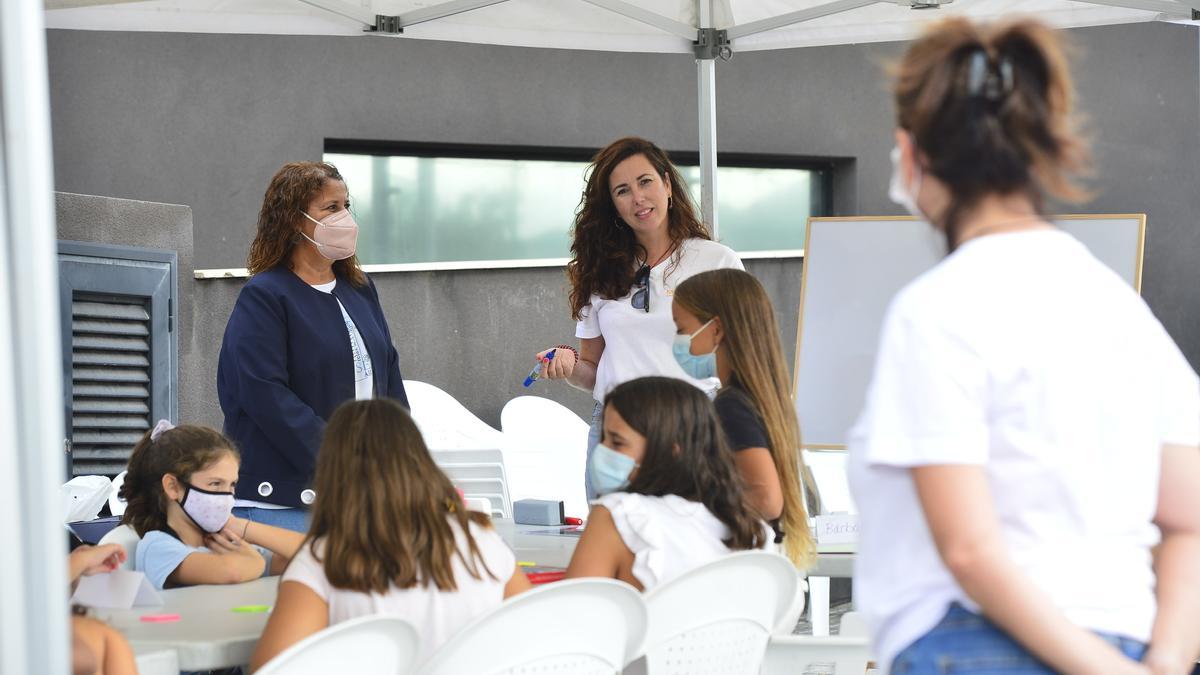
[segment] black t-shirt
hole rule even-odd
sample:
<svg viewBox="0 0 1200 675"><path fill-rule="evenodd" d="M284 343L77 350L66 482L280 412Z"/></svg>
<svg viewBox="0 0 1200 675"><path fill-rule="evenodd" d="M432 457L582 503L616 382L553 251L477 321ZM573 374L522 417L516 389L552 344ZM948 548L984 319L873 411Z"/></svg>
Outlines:
<svg viewBox="0 0 1200 675"><path fill-rule="evenodd" d="M759 413L750 397L735 380L720 389L714 401L720 421L730 446L736 452L755 447L770 448L767 431Z"/></svg>
<svg viewBox="0 0 1200 675"><path fill-rule="evenodd" d="M770 448L768 434L760 414L751 398L736 380L732 380L721 388L714 400L719 419L731 449L736 453L751 448ZM781 543L783 536L779 520L775 519L769 522L775 533L775 543Z"/></svg>

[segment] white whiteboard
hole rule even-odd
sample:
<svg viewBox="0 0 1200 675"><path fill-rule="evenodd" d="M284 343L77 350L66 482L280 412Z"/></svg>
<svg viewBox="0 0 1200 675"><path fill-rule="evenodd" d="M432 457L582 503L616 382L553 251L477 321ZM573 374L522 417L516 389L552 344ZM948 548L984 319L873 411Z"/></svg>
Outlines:
<svg viewBox="0 0 1200 675"><path fill-rule="evenodd" d="M945 255L944 236L924 222L910 217L859 217L851 218L811 218L808 223L803 267L794 377L794 392L804 448L843 449L847 434L861 410L873 367L884 313L893 296L910 281L938 263ZM1113 215L1057 216L1054 223L1084 243L1098 259L1110 266L1140 292L1145 226L1145 214Z"/></svg>

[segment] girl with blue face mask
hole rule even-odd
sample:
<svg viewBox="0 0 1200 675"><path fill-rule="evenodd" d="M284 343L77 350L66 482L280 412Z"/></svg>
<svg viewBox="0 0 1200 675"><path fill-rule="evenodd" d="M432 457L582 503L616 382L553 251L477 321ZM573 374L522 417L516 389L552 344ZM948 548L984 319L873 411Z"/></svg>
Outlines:
<svg viewBox="0 0 1200 675"><path fill-rule="evenodd" d="M593 504L587 528L574 553L566 576L618 578L644 591L732 551L763 548L771 543L770 528L744 501L744 486L723 435L712 403L704 393L684 380L649 376L618 385L604 401L602 439L588 463L600 496Z"/></svg>
<svg viewBox="0 0 1200 675"><path fill-rule="evenodd" d="M134 446L119 497L128 504L120 524L133 528L141 539L133 555L135 570L143 572L158 589L189 585L239 583L270 574L279 574L302 543L303 534L232 516L240 458L229 439L216 430L196 425L173 426L163 419Z"/></svg>
<svg viewBox="0 0 1200 675"><path fill-rule="evenodd" d="M740 270L724 269L704 272L691 277L677 287L672 308L676 328L675 357L686 371L719 377L721 385L714 400L716 412L746 487L745 499L775 530L776 542L783 545L783 552L801 569L812 566L816 548L807 524L808 512L817 512L817 491L811 475L799 460L800 435L796 414L790 396L791 381L786 368L773 307L764 288L753 275ZM802 480L810 497L808 505L801 490Z"/></svg>

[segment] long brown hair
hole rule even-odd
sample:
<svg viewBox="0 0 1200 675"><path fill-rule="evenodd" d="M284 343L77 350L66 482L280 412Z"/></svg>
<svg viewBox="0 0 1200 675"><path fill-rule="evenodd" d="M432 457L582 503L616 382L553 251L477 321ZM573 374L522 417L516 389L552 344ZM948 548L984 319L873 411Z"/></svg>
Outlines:
<svg viewBox="0 0 1200 675"><path fill-rule="evenodd" d="M117 496L127 504L120 524L131 525L140 537L151 531L169 529L167 523L167 510L169 499L162 486L162 477L171 473L182 483L189 483L192 475L208 467L228 454L241 459L233 443L221 433L213 429L197 425L179 425L160 434L157 439L151 441L151 432L146 432L132 450L123 483Z"/></svg>
<svg viewBox="0 0 1200 675"><path fill-rule="evenodd" d="M346 402L329 419L317 460L314 487L317 496L313 506L311 524L305 543L315 556L322 556L325 574L333 587L363 592L386 593L391 583L402 589L432 583L441 591L457 590L452 564L457 555L474 578L482 579L481 571L496 579L485 563L469 527L470 522L491 527L487 515L466 510L451 482L435 464L415 423L401 405L387 398ZM450 520L455 520L469 548L466 555L459 549ZM317 540L323 540L323 554L316 549Z"/></svg>
<svg viewBox="0 0 1200 675"><path fill-rule="evenodd" d="M737 269L720 269L696 274L683 282L675 289L674 302L704 323L718 316L724 333L721 347L725 349L733 372L760 416L766 429L770 450L779 478L784 504L780 524L784 534L784 552L798 567L807 568L815 562L815 544L808 526L808 511L800 490L802 475L810 494L816 495L815 483L799 456L801 445L800 431L789 385L774 309L764 288L753 275ZM718 395L734 395L723 389Z"/></svg>
<svg viewBox="0 0 1200 675"><path fill-rule="evenodd" d="M705 394L690 383L675 378L659 377L643 377L616 386L606 398L605 406L613 408L627 424L646 439L645 455L634 477L622 491L653 496L676 495L702 504L729 529L729 538L723 541L731 550L760 549L768 542L764 524L743 500L744 485L723 433L713 404Z"/></svg>
<svg viewBox="0 0 1200 675"><path fill-rule="evenodd" d="M289 264L293 248L299 243L305 241L300 234L303 214L310 202L329 181L345 181L334 165L326 162L294 162L283 165L272 178L264 196L258 219L256 233L248 254L246 267L251 275L268 270L283 264ZM348 280L353 286L360 287L367 283L356 256L351 257L333 262L333 273Z"/></svg>
<svg viewBox="0 0 1200 675"><path fill-rule="evenodd" d="M668 209L668 232L672 245L676 246L690 238L711 239L708 229L700 221L684 180L665 152L649 141L638 137L627 137L616 140L597 153L587 171L585 187L575 217L571 249L572 257L566 268L571 288L569 299L573 318L578 319L593 294L606 298L620 298L628 294L632 286L638 261L646 259L647 253L638 242L632 229L619 217L610 194L609 182L613 169L624 160L637 155L643 155L671 189L673 205Z"/></svg>
<svg viewBox="0 0 1200 675"><path fill-rule="evenodd" d="M1074 177L1086 171L1089 155L1086 145L1077 133L1073 107L1074 92L1067 59L1059 33L1033 20L1023 20L991 26L976 24L959 17L939 22L913 43L895 70L894 95L898 126L912 134L923 168L948 187L952 202L940 221L952 251L961 219L987 195L1025 194L1042 213L1044 192L1067 201L1080 201L1088 195Z"/></svg>

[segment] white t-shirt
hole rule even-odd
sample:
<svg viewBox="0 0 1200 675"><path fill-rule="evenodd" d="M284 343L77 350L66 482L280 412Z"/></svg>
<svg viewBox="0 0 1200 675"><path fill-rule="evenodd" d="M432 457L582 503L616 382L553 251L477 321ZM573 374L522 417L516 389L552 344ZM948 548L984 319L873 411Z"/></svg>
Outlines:
<svg viewBox="0 0 1200 675"><path fill-rule="evenodd" d="M629 380L649 376L667 376L689 381L705 391L714 391L720 384L714 377L709 381L696 380L687 375L675 360L671 349L676 330L671 311L671 303L674 289L686 279L701 272L723 268L745 269L735 252L722 244L702 239L684 240L677 251L651 270L649 279L650 295L650 312L633 308L631 302L634 290L620 299L605 299L592 294L589 306L585 306L575 332L578 338L604 337L605 345L598 365L593 396L596 401L602 401L611 389Z"/></svg>
<svg viewBox="0 0 1200 675"><path fill-rule="evenodd" d="M701 503L687 500L677 495L655 496L618 492L602 496L592 503L605 507L611 514L617 531L623 542L634 554L632 573L645 591L732 552L723 542L729 535L729 529ZM763 523L766 548L773 549L773 536L767 524Z"/></svg>
<svg viewBox="0 0 1200 675"><path fill-rule="evenodd" d="M441 591L433 584L402 589L393 586L386 594L368 593L338 589L331 586L320 563L314 557L309 545L305 545L290 562L280 582L296 581L307 586L328 604L330 626L361 616L381 613L406 619L416 628L419 635L421 652L418 663L422 662L459 630L476 618L495 609L504 599L504 588L515 571L515 555L494 530L471 523L470 529L487 568L495 577L489 576L476 559L475 564L482 578L474 578L458 556L451 557L457 591ZM467 558L469 549L456 521L449 520L455 532L459 550ZM320 539L316 544L318 553L324 552Z"/></svg>
<svg viewBox="0 0 1200 675"><path fill-rule="evenodd" d="M368 352L357 327L347 312L339 299L337 299L349 337L353 362L356 400L371 399L374 395L373 378L373 366ZM337 283L336 279L325 284L313 284L313 288L322 292L331 294Z"/></svg>
<svg viewBox="0 0 1200 675"><path fill-rule="evenodd" d="M1156 608L1150 549L1160 538L1154 524L1163 443L1200 444L1200 380L1155 317L1128 284L1067 233L1048 229L988 236L972 240L899 292L888 310L866 406L850 436L849 478L860 516L854 598L871 630L879 662L888 667L899 652L934 627L954 600L977 611L940 560L915 492L909 468L926 465L978 465L985 470L1009 557L1077 626L1148 641Z"/></svg>

